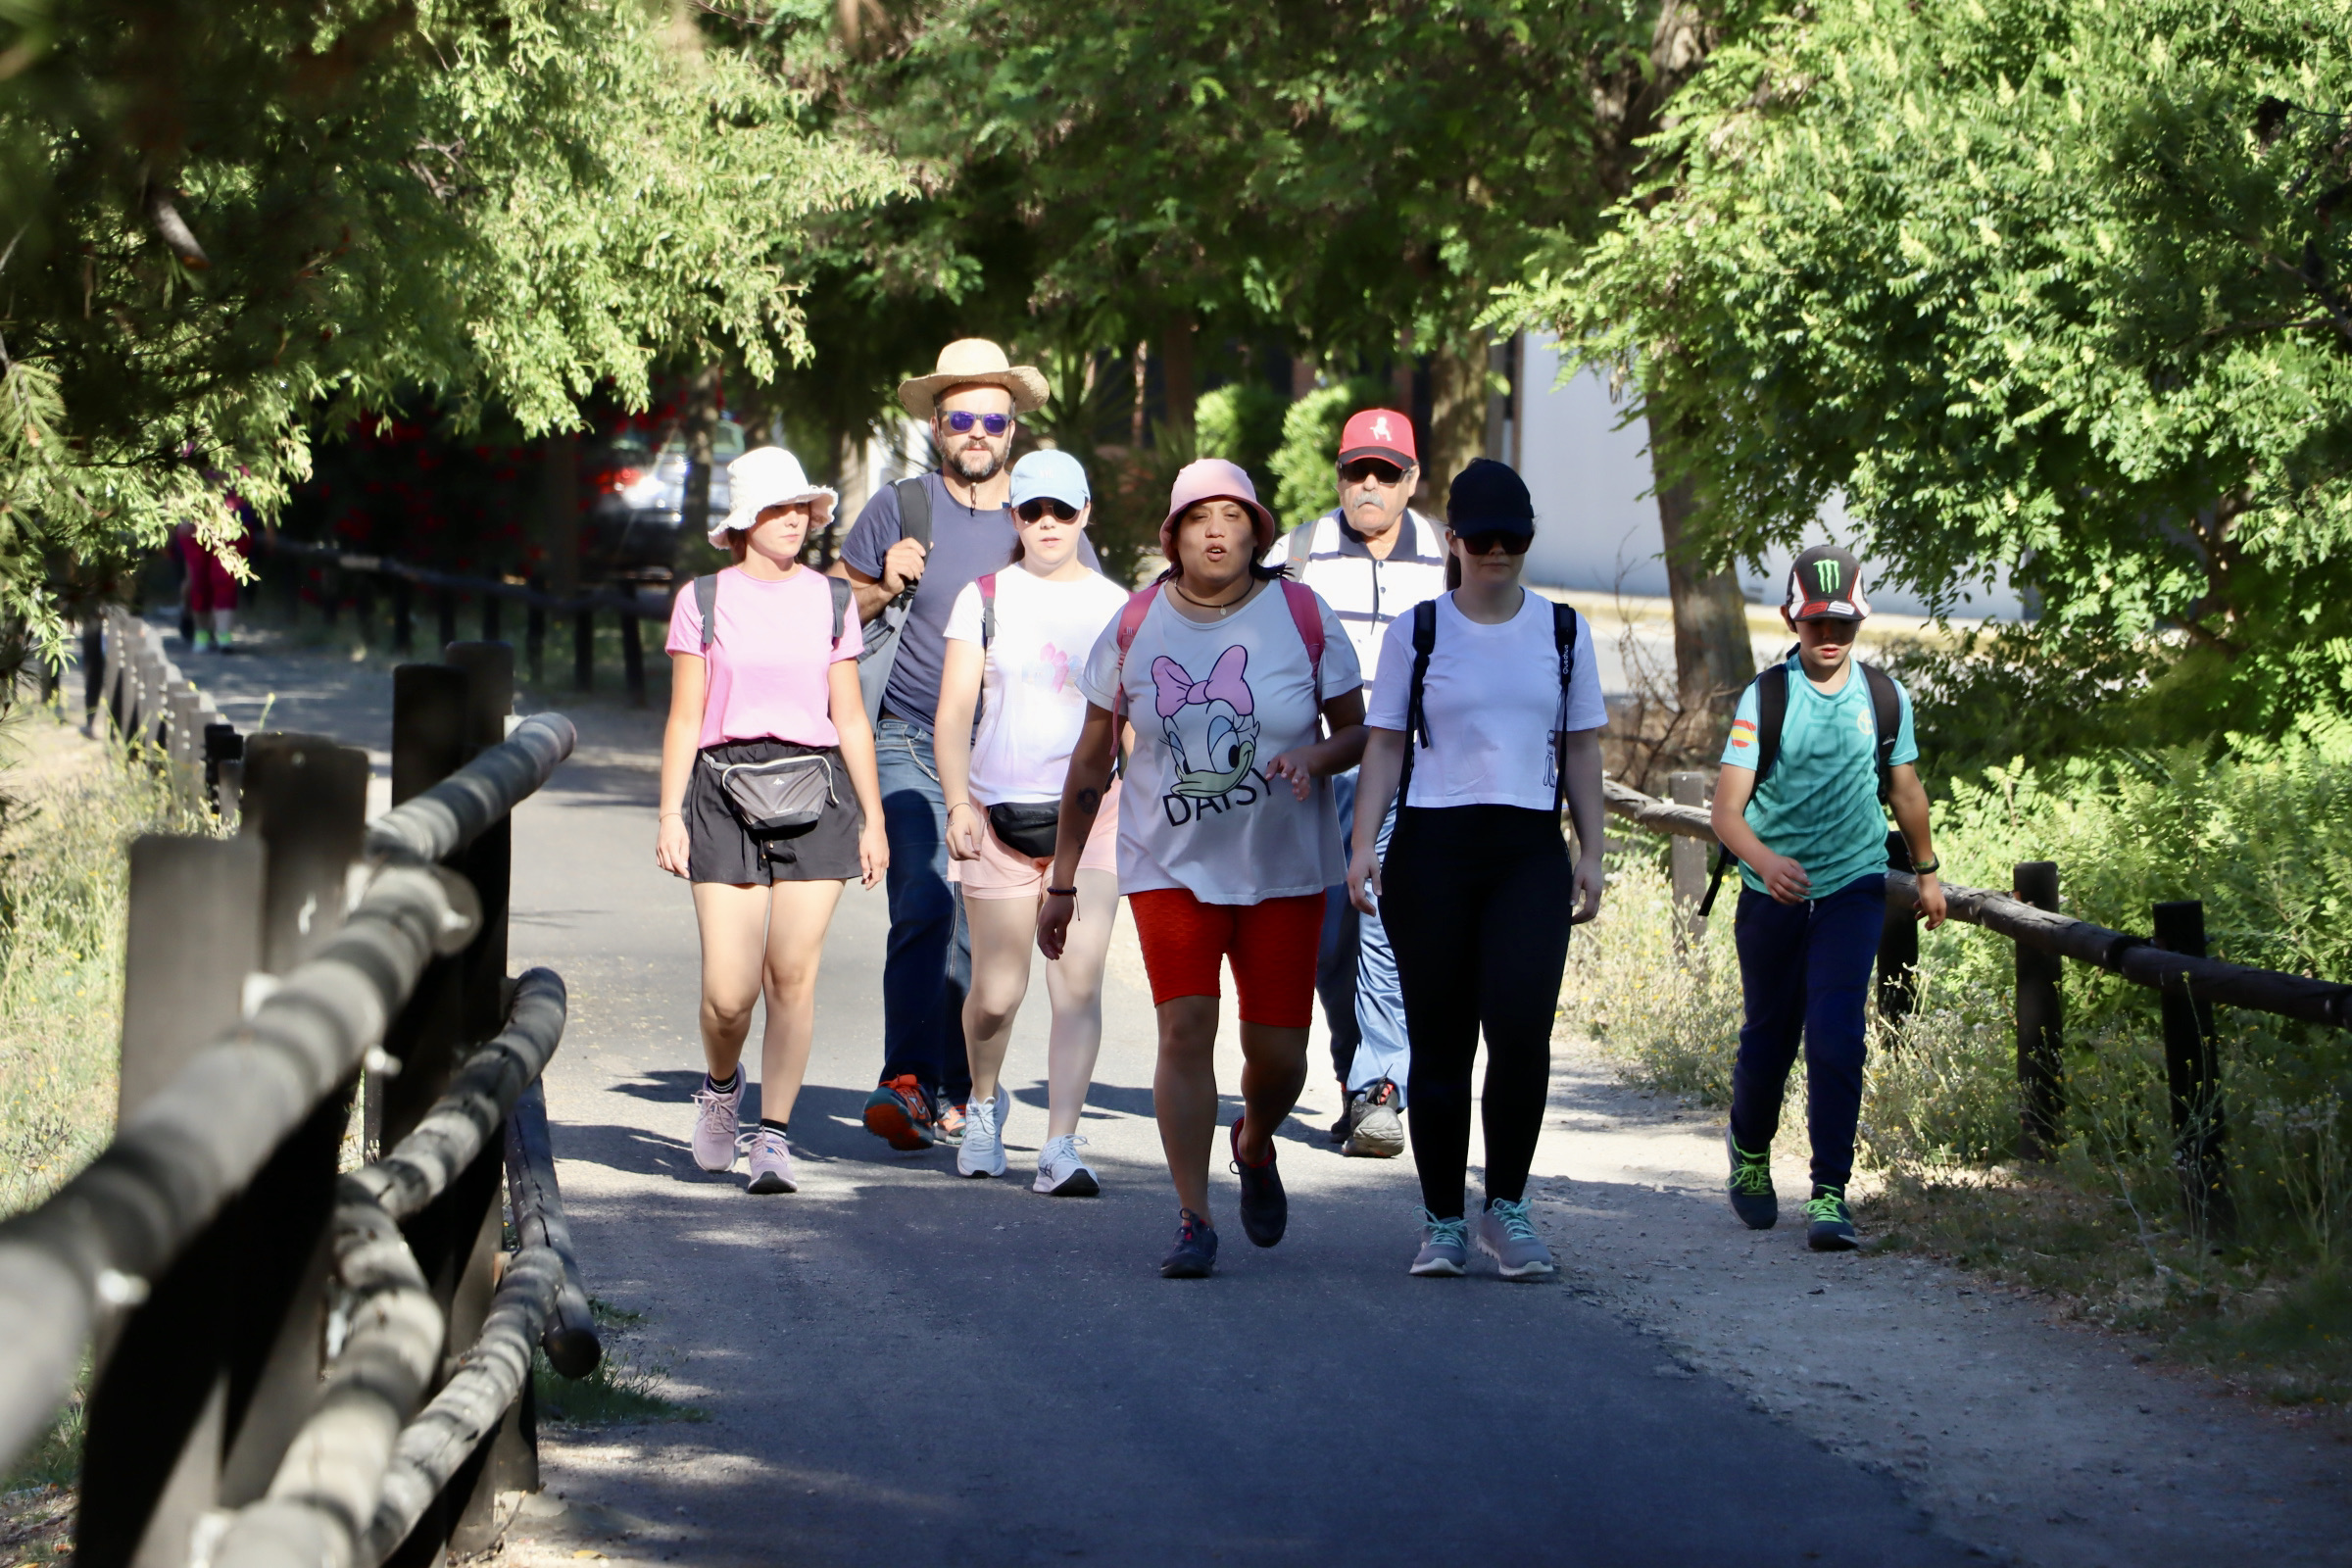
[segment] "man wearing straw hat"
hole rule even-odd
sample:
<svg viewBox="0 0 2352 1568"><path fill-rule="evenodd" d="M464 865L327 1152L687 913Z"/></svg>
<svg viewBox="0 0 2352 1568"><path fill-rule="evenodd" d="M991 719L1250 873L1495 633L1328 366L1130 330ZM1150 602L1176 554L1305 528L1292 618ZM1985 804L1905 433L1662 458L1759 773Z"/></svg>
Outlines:
<svg viewBox="0 0 2352 1568"><path fill-rule="evenodd" d="M895 648L869 661L865 672L880 691L875 730L882 805L893 863L886 882L892 921L884 971L885 1062L863 1114L866 1127L902 1151L959 1141L971 1081L960 1020L969 975L969 945L956 889L949 881L946 825L951 803L944 799L931 747L949 612L966 584L1007 564L1018 536L1009 506L1009 459L1019 416L1043 407L1053 393L1036 368L1010 365L999 344L964 338L943 348L933 373L904 381L899 398L908 414L927 422L942 468L884 486L866 504L845 540L835 570L852 581L870 646L890 646L889 627L896 621ZM1091 544L1081 540L1082 559L1098 564Z"/></svg>

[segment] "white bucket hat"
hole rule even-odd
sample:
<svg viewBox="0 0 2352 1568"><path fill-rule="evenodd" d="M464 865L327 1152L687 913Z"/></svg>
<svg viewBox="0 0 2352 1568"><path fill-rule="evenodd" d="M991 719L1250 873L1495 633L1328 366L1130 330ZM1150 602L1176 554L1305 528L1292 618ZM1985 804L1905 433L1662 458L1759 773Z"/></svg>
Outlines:
<svg viewBox="0 0 2352 1568"><path fill-rule="evenodd" d="M811 505L811 529L828 526L838 498L836 490L809 482L799 460L785 448L765 445L746 452L727 466L732 511L710 526L709 539L713 546L725 546L725 535L731 530L752 528L763 509L806 502Z"/></svg>

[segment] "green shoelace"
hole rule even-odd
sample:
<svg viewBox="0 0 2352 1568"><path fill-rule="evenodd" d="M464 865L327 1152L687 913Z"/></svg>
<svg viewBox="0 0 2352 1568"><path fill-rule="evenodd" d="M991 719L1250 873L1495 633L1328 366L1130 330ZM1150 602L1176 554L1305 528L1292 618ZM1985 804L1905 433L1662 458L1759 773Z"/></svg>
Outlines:
<svg viewBox="0 0 2352 1568"><path fill-rule="evenodd" d="M1825 1187L1805 1204L1805 1208L1809 1221L1851 1224L1850 1212L1839 1189Z"/></svg>
<svg viewBox="0 0 2352 1568"><path fill-rule="evenodd" d="M1746 1196L1772 1196L1773 1192L1769 1153L1753 1154L1735 1147L1737 1161L1730 1182L1732 1191Z"/></svg>

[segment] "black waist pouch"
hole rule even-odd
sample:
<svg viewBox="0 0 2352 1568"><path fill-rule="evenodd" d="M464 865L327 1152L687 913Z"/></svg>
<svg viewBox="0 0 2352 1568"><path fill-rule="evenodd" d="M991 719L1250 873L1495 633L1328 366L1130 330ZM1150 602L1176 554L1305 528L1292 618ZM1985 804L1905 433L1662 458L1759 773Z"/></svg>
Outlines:
<svg viewBox="0 0 2352 1568"><path fill-rule="evenodd" d="M990 826L1001 842L1017 854L1034 858L1047 858L1054 855L1059 807L1057 802L1040 803L1004 803L988 806L987 812Z"/></svg>

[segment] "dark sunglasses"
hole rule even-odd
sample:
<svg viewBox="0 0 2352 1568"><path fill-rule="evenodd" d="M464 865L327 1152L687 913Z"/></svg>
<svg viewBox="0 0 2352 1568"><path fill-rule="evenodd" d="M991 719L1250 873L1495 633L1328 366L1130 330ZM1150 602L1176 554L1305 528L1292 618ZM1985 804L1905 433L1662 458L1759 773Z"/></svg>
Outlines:
<svg viewBox="0 0 2352 1568"><path fill-rule="evenodd" d="M942 417L948 428L957 434L967 433L978 423L989 436L1002 436L1012 426L1012 416L998 414L977 415L967 412L957 411L945 414Z"/></svg>
<svg viewBox="0 0 2352 1568"><path fill-rule="evenodd" d="M1057 520L1067 521L1076 518L1079 510L1058 499L1039 498L1022 503L1015 510L1016 516L1023 522L1036 523L1049 510Z"/></svg>
<svg viewBox="0 0 2352 1568"><path fill-rule="evenodd" d="M1368 478L1384 486L1397 484L1404 476L1404 470L1394 464L1376 459L1361 459L1345 466L1341 470L1342 479L1348 484L1358 484Z"/></svg>
<svg viewBox="0 0 2352 1568"><path fill-rule="evenodd" d="M1498 548L1507 555L1522 556L1527 553L1532 543L1532 536L1504 530L1476 530L1467 532L1457 532L1456 536L1473 557L1482 557L1490 554Z"/></svg>

